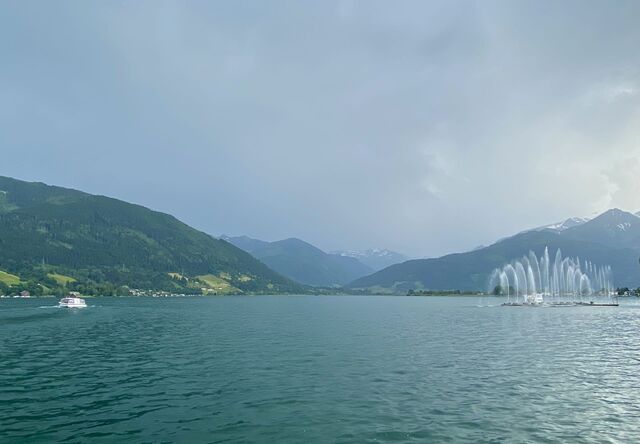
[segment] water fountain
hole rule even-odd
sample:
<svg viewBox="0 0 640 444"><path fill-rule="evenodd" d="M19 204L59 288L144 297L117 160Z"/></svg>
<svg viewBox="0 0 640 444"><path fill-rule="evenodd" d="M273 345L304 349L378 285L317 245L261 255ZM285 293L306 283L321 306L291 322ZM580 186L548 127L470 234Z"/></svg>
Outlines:
<svg viewBox="0 0 640 444"><path fill-rule="evenodd" d="M563 257L559 248L556 253L553 262L550 257L546 246L543 255L539 258L531 251L521 258L494 270L489 279L489 293L506 296L507 302L502 305L511 306L534 305L553 305L557 306L574 305L589 305L593 306L612 305L617 305L612 278L611 266L598 266L588 261L582 261L578 258Z"/></svg>

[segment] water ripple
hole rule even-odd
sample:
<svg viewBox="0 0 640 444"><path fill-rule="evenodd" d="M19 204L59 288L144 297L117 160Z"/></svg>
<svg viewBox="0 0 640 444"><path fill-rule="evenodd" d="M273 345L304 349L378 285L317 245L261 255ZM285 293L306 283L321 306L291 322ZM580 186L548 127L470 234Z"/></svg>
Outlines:
<svg viewBox="0 0 640 444"><path fill-rule="evenodd" d="M630 304L618 307L513 308L471 298L336 297L229 297L165 299L105 298L86 310L45 310L41 300L0 300L0 319L3 331L0 340L0 442L356 442L571 442L598 443L639 441L640 391L640 344L634 339L640 325L640 305Z"/></svg>

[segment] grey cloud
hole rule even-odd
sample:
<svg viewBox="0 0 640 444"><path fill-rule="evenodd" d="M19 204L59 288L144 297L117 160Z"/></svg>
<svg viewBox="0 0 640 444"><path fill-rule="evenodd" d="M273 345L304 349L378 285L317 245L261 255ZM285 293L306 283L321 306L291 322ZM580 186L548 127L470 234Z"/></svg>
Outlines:
<svg viewBox="0 0 640 444"><path fill-rule="evenodd" d="M639 175L614 173L634 165L640 154L638 139L640 61L636 55L640 32L635 23L640 7L636 2L405 2L120 2L106 3L81 2L8 4L0 19L0 40L9 68L0 73L0 144L3 160L0 173L81 188L138 202L173 214L210 233L247 234L267 239L298 236L327 249L388 247L417 256L431 256L474 247L522 229L615 206L638 210Z"/></svg>

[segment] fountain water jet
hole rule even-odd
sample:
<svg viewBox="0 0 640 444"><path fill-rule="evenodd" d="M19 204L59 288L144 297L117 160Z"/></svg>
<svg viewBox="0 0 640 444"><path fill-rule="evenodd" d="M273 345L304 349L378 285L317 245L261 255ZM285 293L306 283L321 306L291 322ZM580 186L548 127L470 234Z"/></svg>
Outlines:
<svg viewBox="0 0 640 444"><path fill-rule="evenodd" d="M582 261L578 258L563 257L559 248L556 252L553 263L551 262L547 246L539 259L532 250L521 258L494 270L489 279L489 291L495 294L505 295L508 299L506 305L540 305L544 303L552 305L615 305L614 300L611 267L607 265L599 267L589 261Z"/></svg>

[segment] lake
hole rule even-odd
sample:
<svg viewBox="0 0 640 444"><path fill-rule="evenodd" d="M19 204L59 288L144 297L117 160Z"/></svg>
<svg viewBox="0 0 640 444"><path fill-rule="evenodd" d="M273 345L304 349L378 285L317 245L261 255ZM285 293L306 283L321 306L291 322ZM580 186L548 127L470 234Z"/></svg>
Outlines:
<svg viewBox="0 0 640 444"><path fill-rule="evenodd" d="M369 442L640 442L640 306L632 299L617 307L499 307L500 299L469 297L291 296L156 298L87 298L88 308L80 310L58 309L54 299L0 299L0 442L181 442L358 443Z"/></svg>

